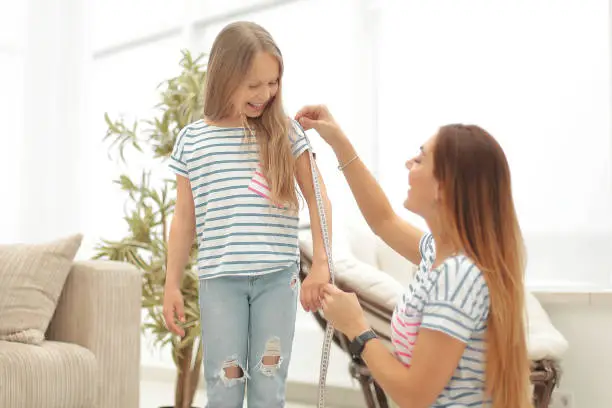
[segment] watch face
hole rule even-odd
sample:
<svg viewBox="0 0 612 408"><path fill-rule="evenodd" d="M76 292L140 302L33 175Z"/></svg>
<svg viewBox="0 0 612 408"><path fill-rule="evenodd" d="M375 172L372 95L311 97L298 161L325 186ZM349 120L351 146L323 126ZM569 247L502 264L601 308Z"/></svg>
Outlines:
<svg viewBox="0 0 612 408"><path fill-rule="evenodd" d="M362 350L364 342L363 343L362 335L359 335L350 343L349 348L352 354L359 354Z"/></svg>
<svg viewBox="0 0 612 408"><path fill-rule="evenodd" d="M366 341L376 337L375 333L370 330L356 337L349 345L349 351L355 356L360 355L363 350Z"/></svg>
<svg viewBox="0 0 612 408"><path fill-rule="evenodd" d="M360 340L357 336L349 345L349 351L353 354L357 353L359 350L360 344Z"/></svg>

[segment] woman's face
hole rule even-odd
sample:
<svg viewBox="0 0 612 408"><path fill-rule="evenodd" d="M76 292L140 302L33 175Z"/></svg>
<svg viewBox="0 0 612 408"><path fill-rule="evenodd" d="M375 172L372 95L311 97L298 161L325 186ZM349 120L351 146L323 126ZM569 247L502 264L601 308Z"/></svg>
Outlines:
<svg viewBox="0 0 612 408"><path fill-rule="evenodd" d="M426 219L431 217L439 197L439 183L435 180L433 172L434 171L433 150L435 142L435 136L427 141L420 149L419 154L406 162L406 166L409 171L408 178L408 188L407 197L404 203L404 207L408 210Z"/></svg>

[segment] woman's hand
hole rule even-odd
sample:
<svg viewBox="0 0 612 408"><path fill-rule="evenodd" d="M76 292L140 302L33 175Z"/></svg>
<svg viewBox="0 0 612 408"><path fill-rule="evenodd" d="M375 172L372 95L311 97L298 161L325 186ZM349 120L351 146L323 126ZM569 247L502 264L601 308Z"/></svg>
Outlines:
<svg viewBox="0 0 612 408"><path fill-rule="evenodd" d="M315 129L320 135L330 146L334 147L334 145L345 137L341 129L325 105L310 105L302 108L295 116L295 118L305 130Z"/></svg>
<svg viewBox="0 0 612 408"><path fill-rule="evenodd" d="M328 284L323 289L322 309L325 319L330 323L338 330L345 334L351 341L357 336L369 329L369 326L366 320L362 309L355 294L342 291L332 284Z"/></svg>

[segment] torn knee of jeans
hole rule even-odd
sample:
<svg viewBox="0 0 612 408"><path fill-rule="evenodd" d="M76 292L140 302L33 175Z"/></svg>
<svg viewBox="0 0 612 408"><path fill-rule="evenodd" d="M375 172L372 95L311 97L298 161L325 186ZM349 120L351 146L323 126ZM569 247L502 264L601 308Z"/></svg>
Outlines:
<svg viewBox="0 0 612 408"><path fill-rule="evenodd" d="M223 364L220 374L220 376L226 386L231 386L239 382L244 382L247 376L244 369L239 363L236 357L229 357Z"/></svg>
<svg viewBox="0 0 612 408"><path fill-rule="evenodd" d="M297 275L293 275L290 281L290 288L295 290L298 284L299 280Z"/></svg>
<svg viewBox="0 0 612 408"><path fill-rule="evenodd" d="M259 365L259 371L263 374L267 376L272 376L276 373L282 362L281 349L281 343L279 337L274 337L267 341L264 352Z"/></svg>

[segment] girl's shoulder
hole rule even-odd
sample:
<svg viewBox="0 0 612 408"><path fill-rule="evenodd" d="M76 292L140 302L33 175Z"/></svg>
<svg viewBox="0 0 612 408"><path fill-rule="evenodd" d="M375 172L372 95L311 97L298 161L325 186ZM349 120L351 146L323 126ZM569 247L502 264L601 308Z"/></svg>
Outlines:
<svg viewBox="0 0 612 408"><path fill-rule="evenodd" d="M241 127L224 126L210 122L204 119L200 119L187 125L181 130L181 133L185 134L185 137L191 139L196 139L200 140L213 137L217 138L229 135L233 137L237 135L243 135L245 129Z"/></svg>
<svg viewBox="0 0 612 408"><path fill-rule="evenodd" d="M208 123L203 119L198 120L190 123L184 126L183 130L187 131L200 129L205 128L212 126L212 125Z"/></svg>
<svg viewBox="0 0 612 408"><path fill-rule="evenodd" d="M222 127L218 126L203 119L198 120L190 123L185 126L184 129L186 132L195 133L207 133L214 129L222 129Z"/></svg>
<svg viewBox="0 0 612 408"><path fill-rule="evenodd" d="M193 122L186 125L180 130L179 135L187 139L194 137L194 136L206 133L206 130L212 127L202 119Z"/></svg>

